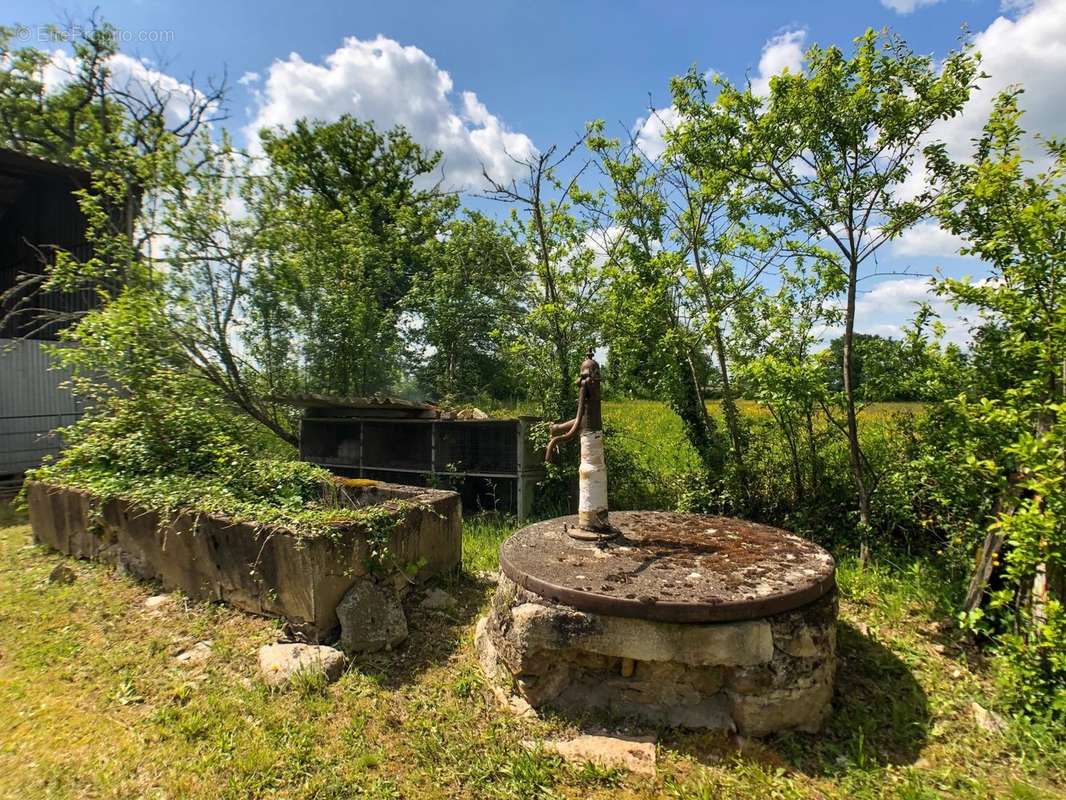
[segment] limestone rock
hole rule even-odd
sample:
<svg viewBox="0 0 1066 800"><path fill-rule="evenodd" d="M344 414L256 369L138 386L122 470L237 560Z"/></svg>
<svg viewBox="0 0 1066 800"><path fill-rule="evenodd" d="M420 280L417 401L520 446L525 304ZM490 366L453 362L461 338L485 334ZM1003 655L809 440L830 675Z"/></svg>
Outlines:
<svg viewBox="0 0 1066 800"><path fill-rule="evenodd" d="M985 708L977 702L972 702L971 707L976 722L980 728L990 733L1001 733L1005 731L1007 727L1007 723L1003 717L995 712Z"/></svg>
<svg viewBox="0 0 1066 800"><path fill-rule="evenodd" d="M656 773L656 749L654 736L583 735L570 740L546 741L542 743L546 750L557 753L569 762L578 764L591 763L607 768L622 768L637 774L654 777Z"/></svg>
<svg viewBox="0 0 1066 800"><path fill-rule="evenodd" d="M170 604L173 600L173 596L166 594L159 595L155 595L148 598L144 601L144 606L150 610L157 610L164 606Z"/></svg>
<svg viewBox="0 0 1066 800"><path fill-rule="evenodd" d="M210 657L212 653L212 642L208 640L198 642L191 647L181 652L175 657L178 662L189 666L201 664L207 661Z"/></svg>
<svg viewBox="0 0 1066 800"><path fill-rule="evenodd" d="M537 707L554 699L570 685L570 669L568 663L562 662L555 665L543 675L528 678L521 676L515 678L515 688L518 694L533 707Z"/></svg>
<svg viewBox="0 0 1066 800"><path fill-rule="evenodd" d="M731 693L733 700L732 717L740 733L745 736L760 737L776 732L793 729L809 733L820 731L830 710L830 704L833 689L831 683L817 683L812 686L801 688L786 688L751 695Z"/></svg>
<svg viewBox="0 0 1066 800"><path fill-rule="evenodd" d="M583 611L536 595L501 575L489 614L478 622L474 641L481 665L501 703L519 703L525 708L551 707L567 715L604 714L611 718L640 719L648 724L733 731L745 736L761 736L788 729L818 731L830 711L836 664L836 593L795 610L757 620L699 624L680 624L619 617Z"/></svg>
<svg viewBox="0 0 1066 800"><path fill-rule="evenodd" d="M438 588L432 588L426 594L420 604L422 608L432 610L448 609L456 606L456 601L454 597L448 593Z"/></svg>
<svg viewBox="0 0 1066 800"><path fill-rule="evenodd" d="M535 718L538 716L536 710L527 702L521 697L511 694L499 686L492 686L492 692L495 700L500 708L504 711L516 717L526 717Z"/></svg>
<svg viewBox="0 0 1066 800"><path fill-rule="evenodd" d="M294 675L300 672L321 672L330 683L341 675L346 664L346 658L342 652L332 647L294 643L280 643L260 647L258 654L259 669L263 680L267 685L274 687L284 685L291 681Z"/></svg>
<svg viewBox="0 0 1066 800"><path fill-rule="evenodd" d="M73 569L66 564L60 563L50 573L48 579L50 583L57 583L65 585L70 585L76 580L77 576Z"/></svg>
<svg viewBox="0 0 1066 800"><path fill-rule="evenodd" d="M476 624L474 640L476 654L483 672L490 682L495 680L498 671L497 654L488 630L489 617L481 617Z"/></svg>
<svg viewBox="0 0 1066 800"><path fill-rule="evenodd" d="M641 661L665 661L696 665L711 665L724 666L758 664L769 661L773 656L773 640L770 625L764 621L711 624L671 624L617 617L603 617L607 622L602 633L580 638L578 646L586 650L612 656L626 657Z"/></svg>
<svg viewBox="0 0 1066 800"><path fill-rule="evenodd" d="M572 682L549 703L552 707L567 713L579 715L595 711L604 712L615 718L633 718L655 725L696 729L735 730L729 699L721 692L708 696L701 695L689 686L665 686L655 687L621 679L604 680L598 675L590 674ZM516 689L521 691L525 688L520 681L516 681Z"/></svg>
<svg viewBox="0 0 1066 800"><path fill-rule="evenodd" d="M516 652L527 654L551 650L575 648L588 652L643 661L677 662L694 665L740 666L766 663L773 658L774 641L770 624L764 621L739 622L720 624L673 624L579 612L564 606L548 606L535 603L524 603L511 609L512 628L507 637ZM514 664L506 652L503 658L513 667L529 672L527 665Z"/></svg>
<svg viewBox="0 0 1066 800"><path fill-rule="evenodd" d="M370 580L364 579L357 581L348 591L336 609L341 628L340 647L347 652L371 652L395 646L405 640L408 634L407 622L402 607L394 593Z"/></svg>

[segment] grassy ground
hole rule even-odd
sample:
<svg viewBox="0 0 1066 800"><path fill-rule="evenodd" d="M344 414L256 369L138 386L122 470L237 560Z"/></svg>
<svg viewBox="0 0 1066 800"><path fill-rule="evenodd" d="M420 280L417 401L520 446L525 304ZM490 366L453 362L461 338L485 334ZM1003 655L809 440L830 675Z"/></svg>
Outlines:
<svg viewBox="0 0 1066 800"><path fill-rule="evenodd" d="M1002 731L986 731L976 723L972 703L996 706L982 662L953 632L943 580L920 562L859 572L848 561L841 565L840 665L832 720L823 735L783 735L755 743L717 734L660 732L658 778L641 780L615 771L572 767L522 746L522 741L572 731L574 720L518 720L502 714L485 697L471 643L474 622L488 602L492 589L475 571L494 567L496 547L509 528L489 519L467 521L465 571L446 585L460 601L452 614L411 608L412 637L395 652L357 659L338 683L271 693L255 680L255 650L278 636L278 625L217 605L176 600L154 612L143 601L157 590L98 565L74 561L33 546L25 522L0 506L0 798L150 798L558 797L793 798L1061 797L1066 789L1066 745L1050 731L1010 718ZM203 664L183 665L174 655L200 641L211 641L211 656ZM49 582L50 571L62 562L77 574L72 584Z"/></svg>

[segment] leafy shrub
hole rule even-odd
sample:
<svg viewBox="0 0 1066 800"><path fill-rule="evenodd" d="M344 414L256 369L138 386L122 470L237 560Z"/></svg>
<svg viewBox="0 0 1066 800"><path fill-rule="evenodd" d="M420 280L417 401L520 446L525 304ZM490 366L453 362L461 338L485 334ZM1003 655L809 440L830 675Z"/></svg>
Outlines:
<svg viewBox="0 0 1066 800"><path fill-rule="evenodd" d="M330 473L311 464L280 458L263 458L272 446L260 426L234 411L197 381L181 375L172 375L156 389L133 397L111 396L78 422L60 431L66 445L58 459L31 472L29 478L86 490L101 498L122 497L160 512L164 519L189 508L268 525L278 524L309 535L325 532L333 522L360 517L365 511L344 510L331 504L326 494Z"/></svg>

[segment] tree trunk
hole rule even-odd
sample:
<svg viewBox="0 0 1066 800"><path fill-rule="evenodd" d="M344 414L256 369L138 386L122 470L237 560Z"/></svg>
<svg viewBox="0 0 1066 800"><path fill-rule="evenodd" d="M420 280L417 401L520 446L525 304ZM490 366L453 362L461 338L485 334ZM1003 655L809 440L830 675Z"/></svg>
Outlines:
<svg viewBox="0 0 1066 800"><path fill-rule="evenodd" d="M732 446L733 458L739 473L743 476L744 466L740 433L738 412L731 385L722 332L720 326L716 323L713 329L715 340L715 346L722 383L722 406Z"/></svg>
<svg viewBox="0 0 1066 800"><path fill-rule="evenodd" d="M768 406L769 412L784 436L789 449L794 496L797 504L802 504L805 497L805 491L797 441L796 425L787 422L783 411L780 415L774 411L772 406Z"/></svg>
<svg viewBox="0 0 1066 800"><path fill-rule="evenodd" d="M810 484L812 496L817 496L820 488L821 478L820 462L815 435L812 409L808 407L805 412L806 424L806 432L808 443L808 449L810 461Z"/></svg>
<svg viewBox="0 0 1066 800"><path fill-rule="evenodd" d="M559 374L559 381L557 385L557 395L554 399L553 407L548 415L560 420L566 419L573 416L572 399L575 389L572 378L572 368L567 357L566 348L561 344L556 344L556 352Z"/></svg>
<svg viewBox="0 0 1066 800"><path fill-rule="evenodd" d="M845 328L843 338L843 389L845 397L846 421L850 469L858 500L860 520L860 561L864 566L870 558L871 510L869 491L864 474L863 456L859 442L855 396L853 381L853 348L858 268L857 260L852 256L849 266Z"/></svg>
<svg viewBox="0 0 1066 800"><path fill-rule="evenodd" d="M722 462L721 454L714 435L713 422L708 414L697 376L687 349L682 345L673 347L673 352L667 362L671 374L668 383L670 392L669 405L682 421L686 436L695 450L708 477L712 477L721 470Z"/></svg>

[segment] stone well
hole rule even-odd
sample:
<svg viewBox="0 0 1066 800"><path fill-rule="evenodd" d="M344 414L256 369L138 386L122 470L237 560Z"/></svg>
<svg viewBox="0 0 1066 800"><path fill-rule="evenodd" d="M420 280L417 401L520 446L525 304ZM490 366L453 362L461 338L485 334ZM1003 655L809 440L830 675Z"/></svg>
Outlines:
<svg viewBox="0 0 1066 800"><path fill-rule="evenodd" d="M754 737L784 730L818 731L829 713L835 667L836 619L835 563L823 548L785 531L736 519L662 512L619 512L610 516L620 535L606 542L577 541L566 533L577 517L554 519L523 528L501 546L501 578L490 613L477 624L476 643L482 666L501 694L511 691L513 705L634 718L656 725L733 730Z"/></svg>

